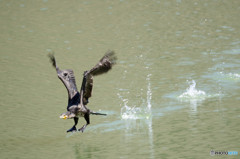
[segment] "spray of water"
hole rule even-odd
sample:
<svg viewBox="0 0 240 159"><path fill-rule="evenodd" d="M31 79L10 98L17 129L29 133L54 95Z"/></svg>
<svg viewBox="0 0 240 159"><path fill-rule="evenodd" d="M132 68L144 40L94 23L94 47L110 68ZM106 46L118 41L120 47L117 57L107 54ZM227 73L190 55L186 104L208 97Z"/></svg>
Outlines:
<svg viewBox="0 0 240 159"><path fill-rule="evenodd" d="M204 100L207 96L205 92L201 90L197 90L196 87L196 83L193 79L191 82L188 81L189 86L190 84L189 88L186 89L186 92L185 92L178 97L179 99L184 100L200 100L198 101Z"/></svg>
<svg viewBox="0 0 240 159"><path fill-rule="evenodd" d="M152 118L152 113L151 109L152 109L151 101L152 97L151 84L150 80L151 74L148 74L146 78L147 83L146 100L142 100L143 103L141 105L143 106L129 106L128 103L128 99L124 99L119 93L118 96L122 101L123 101L124 105L121 109L121 117L125 123L126 128L126 132L129 132L127 131L132 129L132 127L133 127L137 128L143 126L143 127L147 126L148 128L149 148L151 156L150 158L154 158L154 150L153 137ZM146 120L135 120L137 119L148 119ZM137 124L137 121L141 122L139 123L141 124ZM145 127L144 130L146 130ZM131 119L133 120L128 120Z"/></svg>
<svg viewBox="0 0 240 159"><path fill-rule="evenodd" d="M124 106L121 109L121 118L124 119L148 119L150 118L152 114L151 109L151 102L152 96L151 85L150 80L151 74L148 74L146 80L148 84L147 87L147 95L146 93L147 99L145 104L143 103L144 106L129 106L128 103L128 99L124 99L119 93L117 94L119 98L123 101Z"/></svg>
<svg viewBox="0 0 240 159"><path fill-rule="evenodd" d="M192 81L188 81L189 87L185 90L187 91L178 96L178 99L181 101L185 102L189 102L192 110L194 112L198 111L197 110L198 103L202 103L200 102L203 101L207 99L217 97L221 97L221 93L217 94L208 94L205 92L201 90L197 90L196 85L196 83L193 79Z"/></svg>
<svg viewBox="0 0 240 159"><path fill-rule="evenodd" d="M208 94L205 92L201 90L197 90L196 85L196 83L193 79L192 81L188 81L189 87L185 90L187 91L178 96L178 100L179 99L182 101L202 101L208 98L221 97L221 93L215 94Z"/></svg>

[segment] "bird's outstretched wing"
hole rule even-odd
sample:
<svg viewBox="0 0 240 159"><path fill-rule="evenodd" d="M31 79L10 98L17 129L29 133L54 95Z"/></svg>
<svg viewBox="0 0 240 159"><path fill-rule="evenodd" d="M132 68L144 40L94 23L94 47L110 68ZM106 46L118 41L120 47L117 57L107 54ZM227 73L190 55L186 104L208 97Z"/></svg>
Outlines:
<svg viewBox="0 0 240 159"><path fill-rule="evenodd" d="M100 60L91 70L87 71L84 72L84 74L81 91L80 94L84 94L82 96L83 104L85 104L85 106L88 102L88 98L92 97L91 96L93 84L93 76L102 75L100 74L106 73L111 69L114 64L116 64L117 57L115 55L114 51L108 51Z"/></svg>
<svg viewBox="0 0 240 159"><path fill-rule="evenodd" d="M73 70L68 69L64 70L60 70L57 66L55 58L53 54L49 54L50 61L55 69L56 69L57 74L59 79L62 81L66 88L68 92L69 102L68 100L68 106L70 106L69 104L72 103L72 105L74 101L70 101L75 97L75 95L78 93L76 84L74 75Z"/></svg>
<svg viewBox="0 0 240 159"><path fill-rule="evenodd" d="M92 69L87 72L87 74L92 74L94 76L99 75L105 73L106 73L111 69L114 64L116 64L117 57L115 55L114 51L108 51Z"/></svg>

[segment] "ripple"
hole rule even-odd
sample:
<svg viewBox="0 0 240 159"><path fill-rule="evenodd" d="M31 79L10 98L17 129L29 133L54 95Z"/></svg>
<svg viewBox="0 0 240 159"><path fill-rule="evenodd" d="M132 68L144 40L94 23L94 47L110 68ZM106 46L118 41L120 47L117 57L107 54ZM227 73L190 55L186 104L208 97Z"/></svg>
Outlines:
<svg viewBox="0 0 240 159"><path fill-rule="evenodd" d="M236 73L230 73L232 72L228 73L220 72L215 72L215 73L202 76L205 78L208 78L220 81L221 82L236 82L240 81L240 74Z"/></svg>
<svg viewBox="0 0 240 159"><path fill-rule="evenodd" d="M69 44L71 42L67 40L64 41L65 44Z"/></svg>
<svg viewBox="0 0 240 159"><path fill-rule="evenodd" d="M240 48L235 48L228 50L224 50L223 53L225 54L238 55L240 54Z"/></svg>
<svg viewBox="0 0 240 159"><path fill-rule="evenodd" d="M220 75L224 78L222 79L234 81L239 81L240 79L240 74L234 73L229 73L225 74L222 72L220 72Z"/></svg>
<svg viewBox="0 0 240 159"><path fill-rule="evenodd" d="M40 8L40 11L44 11L48 10L47 6L46 8Z"/></svg>
<svg viewBox="0 0 240 159"><path fill-rule="evenodd" d="M221 28L225 29L229 31L234 31L235 29L229 26L222 26Z"/></svg>

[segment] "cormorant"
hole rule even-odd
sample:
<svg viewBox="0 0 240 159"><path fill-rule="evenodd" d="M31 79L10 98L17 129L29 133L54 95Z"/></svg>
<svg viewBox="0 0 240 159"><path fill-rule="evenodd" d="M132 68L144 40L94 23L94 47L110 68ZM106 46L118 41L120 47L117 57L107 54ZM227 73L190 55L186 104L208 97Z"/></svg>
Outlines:
<svg viewBox="0 0 240 159"><path fill-rule="evenodd" d="M87 125L90 124L90 114L99 115L105 115L107 114L97 113L92 111L86 107L88 100L91 96L92 89L93 85L93 76L99 75L108 72L116 62L116 57L114 51L108 51L93 68L88 71L84 71L83 77L82 84L80 92L77 90L77 88L74 75L73 70L68 69L64 70L60 70L56 63L56 62L55 58L53 54L49 54L49 57L51 62L53 66L56 70L58 77L63 83L65 86L68 92L68 99L67 112L62 114L61 114L60 118L67 119L74 119L74 123L73 127L66 131L68 132L77 131L76 126L78 122L79 117L84 117L86 121L86 124L81 128L77 130L83 132Z"/></svg>

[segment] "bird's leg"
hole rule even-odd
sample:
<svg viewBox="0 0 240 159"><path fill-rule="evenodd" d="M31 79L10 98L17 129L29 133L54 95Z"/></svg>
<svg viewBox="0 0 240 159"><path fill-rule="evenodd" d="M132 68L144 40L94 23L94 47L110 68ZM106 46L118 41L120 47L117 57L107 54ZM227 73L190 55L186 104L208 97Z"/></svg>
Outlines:
<svg viewBox="0 0 240 159"><path fill-rule="evenodd" d="M77 130L80 131L82 131L82 134L88 124L90 124L89 112L88 114L87 112L84 116L85 119L87 123L81 128Z"/></svg>
<svg viewBox="0 0 240 159"><path fill-rule="evenodd" d="M78 118L76 117L74 117L74 124L72 128L66 131L69 132L76 131L77 129L76 130L76 126L78 123Z"/></svg>

